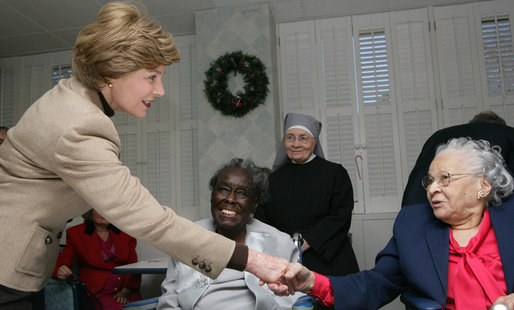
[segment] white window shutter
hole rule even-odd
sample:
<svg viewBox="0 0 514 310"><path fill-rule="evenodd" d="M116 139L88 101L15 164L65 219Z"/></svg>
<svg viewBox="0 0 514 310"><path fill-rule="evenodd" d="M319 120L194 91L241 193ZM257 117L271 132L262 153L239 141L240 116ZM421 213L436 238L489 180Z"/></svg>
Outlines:
<svg viewBox="0 0 514 310"><path fill-rule="evenodd" d="M152 194L161 204L172 207L175 206L171 196L171 183L172 173L171 168L172 164L170 160L171 146L171 138L169 130L155 130L146 133L146 150L147 150L145 162L146 172L145 180L146 186Z"/></svg>
<svg viewBox="0 0 514 310"><path fill-rule="evenodd" d="M359 135L356 131L359 122L354 122L354 115L335 114L331 113L331 115L326 117L323 122L326 134L326 141L324 149L327 160L342 164L348 172L353 186L354 204L354 209L356 213L364 213L364 191L362 161L362 155L356 151L356 147L355 135Z"/></svg>
<svg viewBox="0 0 514 310"><path fill-rule="evenodd" d="M144 181L142 173L143 172L142 161L142 148L139 144L139 137L138 132L140 135L141 130L138 124L137 118L120 111L115 111L115 114L112 119L120 138L121 147L120 152L120 161L129 168L131 172L131 174L140 178L142 183Z"/></svg>
<svg viewBox="0 0 514 310"><path fill-rule="evenodd" d="M475 3L475 15L477 22L477 33L480 33L480 61L482 93L485 108L492 110L505 119L509 125L514 125L514 57L513 36L514 4L498 1L484 3Z"/></svg>
<svg viewBox="0 0 514 310"><path fill-rule="evenodd" d="M137 140L137 136L136 132L124 132L119 134L120 138L121 147L120 152L120 159L123 164L127 166L130 170L132 175L137 176L141 175L138 163L138 153Z"/></svg>
<svg viewBox="0 0 514 310"><path fill-rule="evenodd" d="M439 63L439 71L443 104L444 127L468 122L475 114L483 109L481 94L479 73L477 37L475 27L473 8L471 4L440 7L434 8L434 16L436 24L437 51Z"/></svg>
<svg viewBox="0 0 514 310"><path fill-rule="evenodd" d="M428 14L427 9L420 9L390 13L393 60L396 85L396 98L397 102L401 153L402 159L403 184L405 184L425 141L437 128L437 115L433 72L428 24Z"/></svg>
<svg viewBox="0 0 514 310"><path fill-rule="evenodd" d="M52 68L52 86L53 86L57 85L60 80L63 79L69 78L73 76L72 71L72 65L70 64L61 64L59 65L54 65Z"/></svg>
<svg viewBox="0 0 514 310"><path fill-rule="evenodd" d="M319 119L317 84L318 79L316 67L315 36L313 21L299 22L279 24L280 52L280 69L281 97L283 117L290 112L300 113L310 115Z"/></svg>
<svg viewBox="0 0 514 310"><path fill-rule="evenodd" d="M357 84L359 100L359 108L361 132L363 136L361 144L363 151L363 170L365 189L365 207L366 213L386 212L396 212L399 208L401 195L403 190L398 135L394 75L393 73L390 42L391 38L388 15L384 13L353 17L353 30L356 43Z"/></svg>
<svg viewBox="0 0 514 310"><path fill-rule="evenodd" d="M180 129L180 167L181 165L180 174L180 205L184 208L194 208L199 206L198 196L200 191L199 188L199 175L198 164L199 160L198 153L198 130L194 128L188 129Z"/></svg>
<svg viewBox="0 0 514 310"><path fill-rule="evenodd" d="M195 40L194 36L177 38L176 42L181 53L181 61L177 64L171 66L172 70L169 75L172 77L173 97L173 102L175 109L175 117L176 127L175 138L178 145L175 151L176 173L177 202L180 214L189 218L194 219L198 218L199 214L199 196L200 192L199 175L198 132L198 105L194 87L196 74L196 55Z"/></svg>
<svg viewBox="0 0 514 310"><path fill-rule="evenodd" d="M127 121L126 113L118 112L115 111L115 113L113 117L111 118L113 122L114 123L119 135L121 136L123 132L122 127L126 125L128 120Z"/></svg>
<svg viewBox="0 0 514 310"><path fill-rule="evenodd" d="M1 126L13 127L14 123L14 105L15 99L14 95L15 87L14 72L14 68L9 66L1 66L0 69L0 121Z"/></svg>
<svg viewBox="0 0 514 310"><path fill-rule="evenodd" d="M315 25L317 42L320 53L318 60L318 67L321 120L323 124L322 133L322 144L327 160L342 164L348 171L353 187L355 204L353 209L361 214L364 210L363 201L363 188L362 177L360 169L362 164L355 147L358 139L357 102L355 88L355 75L353 50L352 26L350 17L317 20Z"/></svg>
<svg viewBox="0 0 514 310"><path fill-rule="evenodd" d="M171 168L173 162L172 151L173 140L172 133L174 124L172 114L172 92L168 90L167 86L172 82L169 74L163 75L163 84L166 91L164 96L157 98L148 111L147 115L144 119L143 146L145 151L143 156L145 185L161 204L171 207L175 207L175 203L173 181L174 175Z"/></svg>
<svg viewBox="0 0 514 310"><path fill-rule="evenodd" d="M33 103L47 91L50 85L44 82L51 80L49 76L45 74L45 66L42 64L28 64L23 66L23 71L22 76L23 76L22 109L24 111ZM43 78L41 77L47 77L48 80Z"/></svg>
<svg viewBox="0 0 514 310"><path fill-rule="evenodd" d="M146 142L145 148L146 150L146 155L144 163L146 167L145 172L145 186L150 192L161 204L166 204L159 198L159 153L166 150L161 150L159 143L159 131L152 131L150 132L146 132L144 141Z"/></svg>
<svg viewBox="0 0 514 310"><path fill-rule="evenodd" d="M181 54L181 61L177 64L179 72L179 79L180 81L178 85L180 96L179 113L181 122L197 120L198 116L198 110L197 101L193 95L193 87L195 84L194 78L196 50L194 45L194 41L188 41L180 44L179 47Z"/></svg>

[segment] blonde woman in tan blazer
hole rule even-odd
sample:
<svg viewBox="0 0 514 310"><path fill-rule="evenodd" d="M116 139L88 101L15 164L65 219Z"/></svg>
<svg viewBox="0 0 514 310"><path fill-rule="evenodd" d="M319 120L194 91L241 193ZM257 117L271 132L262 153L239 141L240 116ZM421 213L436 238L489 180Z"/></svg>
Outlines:
<svg viewBox="0 0 514 310"><path fill-rule="evenodd" d="M78 216L93 208L114 225L130 235L153 245L180 261L215 279L224 268L245 270L268 282L279 281L287 268L287 260L272 257L249 249L176 215L170 208L160 205L120 161L120 139L110 118L116 109L142 119L155 99L164 95L162 79L166 66L179 61L179 55L171 35L165 32L136 6L122 3L108 3L100 11L96 22L83 28L77 37L73 60L74 78L64 80L45 94L26 111L16 126L10 129L6 140L0 149L0 308L15 306L19 309L30 309L30 293L41 289L51 274L57 258L60 239L67 220Z"/></svg>

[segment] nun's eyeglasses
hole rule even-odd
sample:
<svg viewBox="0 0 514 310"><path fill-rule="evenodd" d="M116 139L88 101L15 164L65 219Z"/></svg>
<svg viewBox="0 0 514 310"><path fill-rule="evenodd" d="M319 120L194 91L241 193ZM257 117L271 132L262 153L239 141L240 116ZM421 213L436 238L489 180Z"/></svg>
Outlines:
<svg viewBox="0 0 514 310"><path fill-rule="evenodd" d="M296 135L288 134L285 138L285 142L291 144L295 142L297 139L300 144L305 144L309 143L312 138L308 136L302 135L298 137L294 136Z"/></svg>

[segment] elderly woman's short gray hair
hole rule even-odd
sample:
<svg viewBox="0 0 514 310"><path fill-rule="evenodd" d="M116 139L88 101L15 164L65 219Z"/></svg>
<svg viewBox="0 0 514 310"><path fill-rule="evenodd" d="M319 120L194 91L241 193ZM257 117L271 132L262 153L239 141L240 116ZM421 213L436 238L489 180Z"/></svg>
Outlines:
<svg viewBox="0 0 514 310"><path fill-rule="evenodd" d="M263 168L256 166L254 162L250 159L233 158L232 160L218 168L218 169L211 178L209 183L209 187L211 191L215 189L217 185L220 174L229 169L238 167L243 169L252 177L253 183L253 187L252 191L254 196L256 197L259 204L265 203L268 199L268 179Z"/></svg>
<svg viewBox="0 0 514 310"><path fill-rule="evenodd" d="M505 162L500 152L500 146L491 146L489 142L485 140L474 140L462 137L450 139L447 144L440 145L436 151L436 156L446 152L453 151L461 152L466 154L469 171L478 176L486 176L492 187L489 195L487 198L487 205L500 205L502 198L508 196L513 192L514 188L513 178L505 167Z"/></svg>

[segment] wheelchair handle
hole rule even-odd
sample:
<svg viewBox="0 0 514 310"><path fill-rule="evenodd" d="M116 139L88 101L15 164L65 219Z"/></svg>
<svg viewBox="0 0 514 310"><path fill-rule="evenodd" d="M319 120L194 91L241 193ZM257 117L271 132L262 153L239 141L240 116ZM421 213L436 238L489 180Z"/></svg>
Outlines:
<svg viewBox="0 0 514 310"><path fill-rule="evenodd" d="M302 251L301 247L303 243L303 237L301 233L294 233L292 239L299 251L299 259L298 261L301 265L303 262L302 255Z"/></svg>

